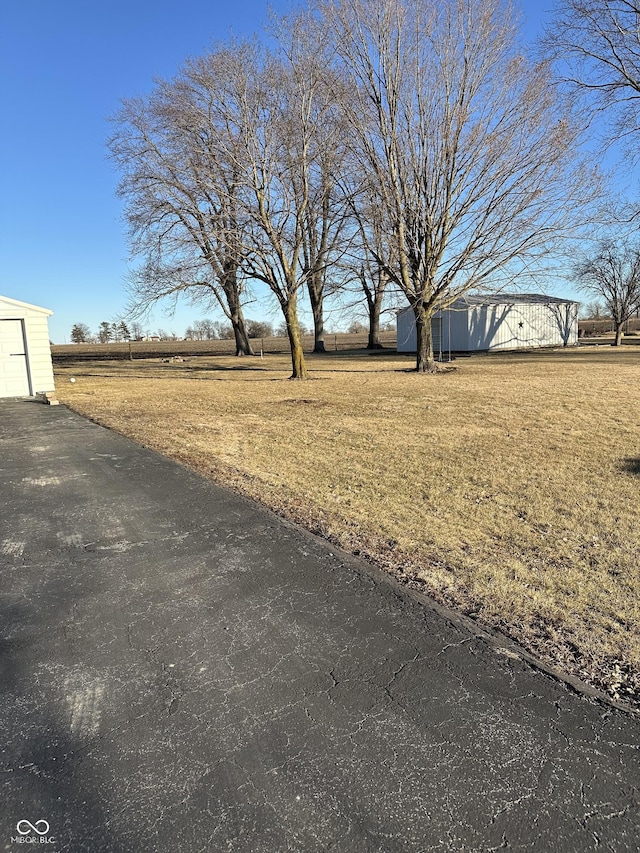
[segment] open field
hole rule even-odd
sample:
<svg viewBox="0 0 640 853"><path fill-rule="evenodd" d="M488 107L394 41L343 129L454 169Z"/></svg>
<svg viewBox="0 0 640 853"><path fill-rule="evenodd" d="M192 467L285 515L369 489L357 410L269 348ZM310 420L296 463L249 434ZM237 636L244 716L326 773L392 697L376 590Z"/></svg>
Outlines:
<svg viewBox="0 0 640 853"><path fill-rule="evenodd" d="M56 344L51 347L54 363L64 363L70 360L119 360L176 356L189 357L211 355L234 355L235 345L233 339L213 340L138 341L100 344ZM610 320L580 321L580 331L586 334L583 344L608 344L613 342ZM328 352L342 351L367 347L367 333L351 334L347 333L325 335L325 345ZM252 338L252 345L257 355L262 349L265 353L279 354L288 352L288 341L286 337ZM627 323L630 337L622 339L625 345L640 345L640 319L634 318ZM380 333L380 339L384 347L396 350L396 331L385 331ZM302 342L306 353L312 351L314 343L313 335L305 335Z"/></svg>
<svg viewBox="0 0 640 853"><path fill-rule="evenodd" d="M611 319L601 319L599 320L579 320L579 330L581 334L587 336L608 336L613 340L614 334L613 330L614 328ZM624 324L624 328L625 334L629 334L634 337L640 333L640 317L633 317Z"/></svg>
<svg viewBox="0 0 640 853"><path fill-rule="evenodd" d="M101 344L66 344L52 345L51 349L54 362L63 363L68 360L93 359L110 359L149 358L165 356L235 355L235 343L233 339L215 340L138 341ZM325 335L325 346L328 351L336 351L367 346L367 334L353 334L341 333ZM255 338L251 340L255 353L259 354L261 350L273 354L289 352L288 338L280 337ZM387 331L380 334L381 341L385 347L396 347L396 333ZM304 335L303 345L306 352L313 350L314 340L312 335Z"/></svg>
<svg viewBox="0 0 640 853"><path fill-rule="evenodd" d="M457 359L452 372L420 377L412 372L413 356L340 353L308 357L312 379L302 383L289 383L290 362L285 354L250 360L211 356L167 363L156 360L66 363L56 368L58 397L70 407L259 500L280 513L420 585L435 598L509 634L546 661L566 669L624 701L640 704L640 527L638 516L640 479L640 347L587 347L561 351Z"/></svg>
<svg viewBox="0 0 640 853"><path fill-rule="evenodd" d="M62 364L69 361L90 360L120 360L179 356L186 357L217 355L234 355L235 349L234 341L229 339L217 340L136 341L100 344L56 344L51 347L54 363ZM580 330L586 335L581 342L585 345L607 345L612 343L614 338L609 320L596 321L580 321ZM328 352L342 351L367 347L367 337L365 333L354 334L341 333L325 335L325 345ZM282 354L288 352L288 340L284 337L269 337L251 340L256 353ZM629 322L630 336L623 339L623 345L640 346L640 320L634 319ZM385 348L396 349L396 333L392 331L380 332L380 340ZM303 340L304 352L312 352L314 343L313 335L304 335Z"/></svg>

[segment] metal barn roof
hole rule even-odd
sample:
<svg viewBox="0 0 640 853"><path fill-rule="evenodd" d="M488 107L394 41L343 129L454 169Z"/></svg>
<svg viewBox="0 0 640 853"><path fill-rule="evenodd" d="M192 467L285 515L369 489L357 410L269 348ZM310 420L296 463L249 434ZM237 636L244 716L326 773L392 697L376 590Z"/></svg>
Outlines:
<svg viewBox="0 0 640 853"><path fill-rule="evenodd" d="M453 304L455 306L459 304L475 305L518 304L562 304L573 303L576 301L570 299L555 297L544 294L498 293L499 294L476 295L468 294L458 298Z"/></svg>
<svg viewBox="0 0 640 853"><path fill-rule="evenodd" d="M453 301L448 308L441 310L462 310L474 306L538 304L542 305L563 304L578 304L576 300L551 296L544 294L516 293L504 293L479 295L471 294L466 294ZM413 310L410 305L401 309L396 313L402 313Z"/></svg>

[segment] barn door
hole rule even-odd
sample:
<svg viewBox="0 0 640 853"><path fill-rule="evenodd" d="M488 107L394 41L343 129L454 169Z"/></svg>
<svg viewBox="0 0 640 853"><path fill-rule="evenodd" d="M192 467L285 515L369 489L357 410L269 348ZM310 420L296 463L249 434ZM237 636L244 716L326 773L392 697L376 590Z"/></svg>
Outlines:
<svg viewBox="0 0 640 853"><path fill-rule="evenodd" d="M23 324L22 320L9 320L1 319L0 324L0 397L10 397L29 396L31 393L27 363L27 357Z"/></svg>

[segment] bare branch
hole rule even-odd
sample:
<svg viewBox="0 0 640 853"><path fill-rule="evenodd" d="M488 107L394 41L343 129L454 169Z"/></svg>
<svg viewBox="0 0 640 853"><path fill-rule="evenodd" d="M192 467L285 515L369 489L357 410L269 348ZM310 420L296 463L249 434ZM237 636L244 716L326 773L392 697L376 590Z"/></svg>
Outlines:
<svg viewBox="0 0 640 853"><path fill-rule="evenodd" d="M336 68L343 77L343 108L350 121L353 154L374 189L394 246L379 261L387 277L402 290L415 312L419 340L418 370L434 369L430 343L430 317L472 288L499 288L519 268L548 253L551 246L581 220L585 199L594 193L592 175L576 163L577 132L567 106L552 86L548 66L531 64L518 52L514 19L510 5L499 0L444 0L437 5L429 0L327 0L318 6L337 57Z"/></svg>
<svg viewBox="0 0 640 853"><path fill-rule="evenodd" d="M637 158L637 138L640 127L640 2L636 0L564 0L555 18L547 29L544 41L546 51L555 59L560 79L574 92L584 97L591 113L606 111L611 121L607 142L627 138L629 155Z"/></svg>

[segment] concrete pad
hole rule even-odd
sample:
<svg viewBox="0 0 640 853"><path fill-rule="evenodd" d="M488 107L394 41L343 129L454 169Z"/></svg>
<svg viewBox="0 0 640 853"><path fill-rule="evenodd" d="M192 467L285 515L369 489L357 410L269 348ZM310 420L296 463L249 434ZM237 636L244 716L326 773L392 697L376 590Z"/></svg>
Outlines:
<svg viewBox="0 0 640 853"><path fill-rule="evenodd" d="M639 837L640 719L577 693L516 657L497 653L487 641L425 606L387 578L246 501L167 460L60 407L0 401L0 742L2 746L0 849L14 851L31 842L50 851L233 851L239 853L406 851L637 851Z"/></svg>

